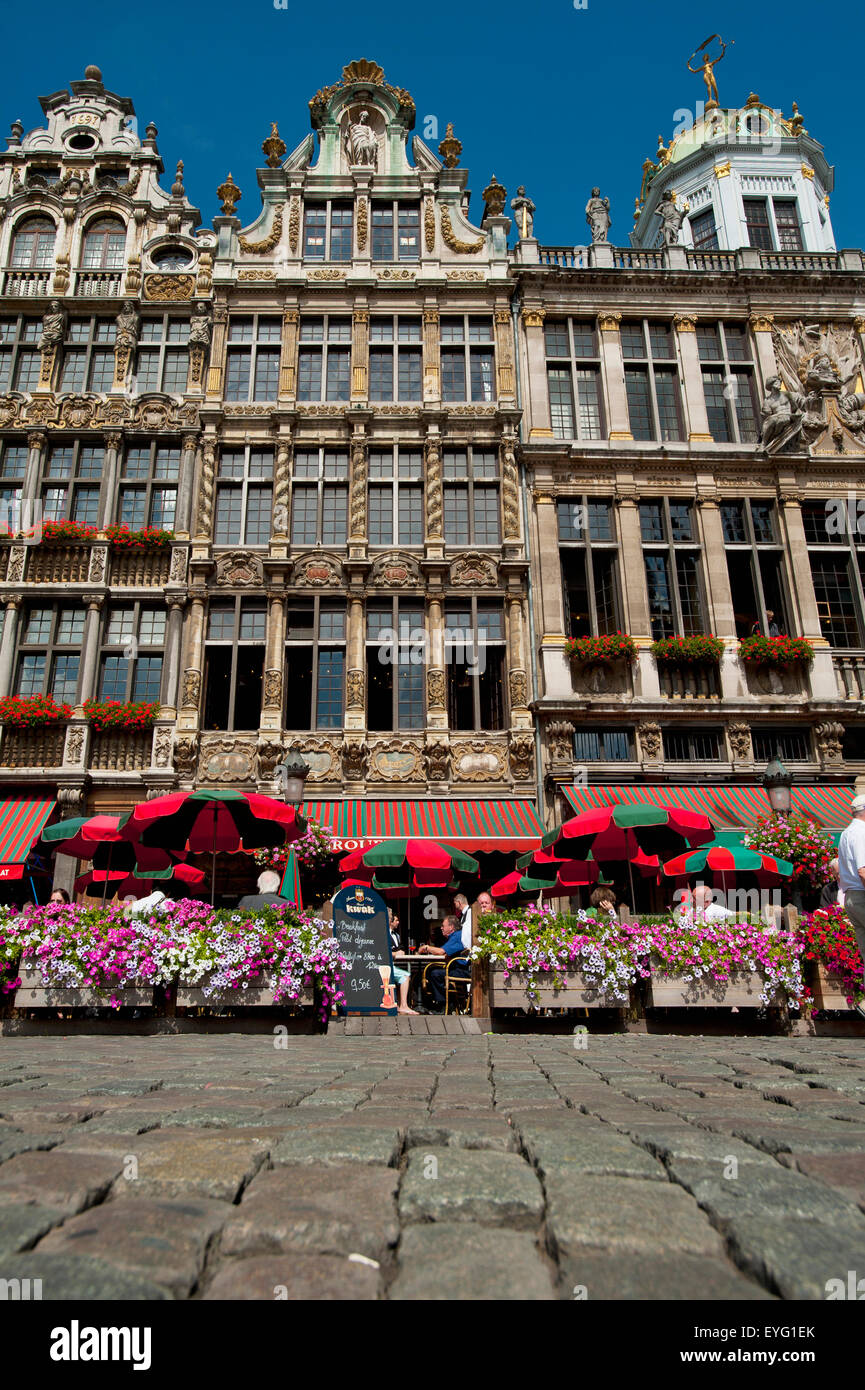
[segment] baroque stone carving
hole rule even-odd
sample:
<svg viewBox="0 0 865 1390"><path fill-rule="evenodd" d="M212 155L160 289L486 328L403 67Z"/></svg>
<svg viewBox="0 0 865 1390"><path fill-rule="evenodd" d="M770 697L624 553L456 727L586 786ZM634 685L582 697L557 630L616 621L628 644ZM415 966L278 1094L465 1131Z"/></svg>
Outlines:
<svg viewBox="0 0 865 1390"><path fill-rule="evenodd" d="M512 708L526 708L528 701L527 674L520 670L512 670L509 675L509 681L510 703Z"/></svg>
<svg viewBox="0 0 865 1390"><path fill-rule="evenodd" d="M251 741L236 737L212 737L204 736L201 741L198 775L201 782L210 783L252 783L255 779L254 773L255 745Z"/></svg>
<svg viewBox="0 0 865 1390"><path fill-rule="evenodd" d="M503 530L503 539L519 539L520 530L519 519L519 481L516 463L514 441L509 437L503 441L501 448Z"/></svg>
<svg viewBox="0 0 865 1390"><path fill-rule="evenodd" d="M238 243L241 250L251 254L266 254L277 246L282 236L283 226L283 207L281 206L275 209L271 232L264 238L258 241L251 241L243 236L238 236Z"/></svg>
<svg viewBox="0 0 865 1390"><path fill-rule="evenodd" d="M88 576L88 582L100 584L104 582L107 568L108 552L107 547L101 546L94 546L91 552Z"/></svg>
<svg viewBox="0 0 865 1390"><path fill-rule="evenodd" d="M425 242L426 249L429 254L433 253L435 248L435 238L436 232L434 199L427 197L424 203L424 220Z"/></svg>
<svg viewBox="0 0 865 1390"><path fill-rule="evenodd" d="M263 563L259 556L244 550L236 550L218 555L216 562L216 584L221 587L260 587L263 583Z"/></svg>
<svg viewBox="0 0 865 1390"><path fill-rule="evenodd" d="M212 523L215 464L215 441L207 438L202 445L202 458L199 479L199 497L197 515L197 534L201 537L209 537Z"/></svg>
<svg viewBox="0 0 865 1390"><path fill-rule="evenodd" d="M85 735L84 729L78 725L69 728L67 733L64 762L68 764L80 764L83 758Z"/></svg>
<svg viewBox="0 0 865 1390"><path fill-rule="evenodd" d="M427 671L427 699L429 708L444 708L446 697L446 682L445 671L438 669L432 669Z"/></svg>
<svg viewBox="0 0 865 1390"><path fill-rule="evenodd" d="M191 275L161 273L145 275L143 283L143 298L148 301L165 301L178 302L192 299L195 291L195 277Z"/></svg>
<svg viewBox="0 0 865 1390"><path fill-rule="evenodd" d="M743 723L729 725L728 732L728 740L734 761L747 762L753 761L753 757L750 725Z"/></svg>
<svg viewBox="0 0 865 1390"><path fill-rule="evenodd" d="M5 428L11 426L19 420L22 408L27 401L23 393L12 392L0 395L0 428Z"/></svg>
<svg viewBox="0 0 865 1390"><path fill-rule="evenodd" d="M425 744L423 757L427 779L431 782L446 782L450 780L451 766L451 753L448 744L444 742L430 742Z"/></svg>
<svg viewBox="0 0 865 1390"><path fill-rule="evenodd" d="M296 253L298 245L300 225L300 203L298 197L292 197L290 205L288 231L289 229L289 246L292 253Z"/></svg>
<svg viewBox="0 0 865 1390"><path fill-rule="evenodd" d="M494 587L497 583L497 568L495 560L474 552L470 552L461 556L450 565L450 582L453 587Z"/></svg>
<svg viewBox="0 0 865 1390"><path fill-rule="evenodd" d="M346 679L346 709L359 709L363 710L365 693L365 673L362 669L349 670Z"/></svg>
<svg viewBox="0 0 865 1390"><path fill-rule="evenodd" d="M297 741L290 743L289 751L301 753L310 767L309 782L341 781L342 776L340 746L329 740L323 739Z"/></svg>
<svg viewBox="0 0 865 1390"><path fill-rule="evenodd" d="M190 669L184 672L182 704L183 709L198 709L201 690L201 672L196 669Z"/></svg>
<svg viewBox="0 0 865 1390"><path fill-rule="evenodd" d="M426 772L421 748L416 742L394 739L382 744L374 745L370 754L367 778L368 782L414 782L426 780Z"/></svg>
<svg viewBox="0 0 865 1390"><path fill-rule="evenodd" d="M455 767L455 779L460 781L493 782L501 781L505 775L505 746L480 739L451 746Z"/></svg>
<svg viewBox="0 0 865 1390"><path fill-rule="evenodd" d="M282 705L283 677L282 670L274 668L266 671L264 678L264 708L271 708L280 709Z"/></svg>
<svg viewBox="0 0 865 1390"><path fill-rule="evenodd" d="M369 748L365 741L358 741L352 740L344 743L342 750L342 760L343 774L346 781L357 782L365 780L369 763Z"/></svg>
<svg viewBox="0 0 865 1390"><path fill-rule="evenodd" d="M191 779L195 773L197 758L197 743L194 737L185 736L176 739L174 744L173 759L175 770L178 776L183 779Z"/></svg>
<svg viewBox="0 0 865 1390"><path fill-rule="evenodd" d="M547 726L547 733L551 762L555 765L572 764L574 760L574 725L568 721L552 721Z"/></svg>
<svg viewBox="0 0 865 1390"><path fill-rule="evenodd" d="M518 186L516 198L511 200L510 207L514 213L519 239L530 239L533 235L533 222L535 210L535 203L526 195L525 186Z"/></svg>
<svg viewBox="0 0 865 1390"><path fill-rule="evenodd" d="M843 745L844 727L841 723L833 722L823 722L815 726L815 734L817 750L821 760L824 764L831 764L843 762Z"/></svg>
<svg viewBox="0 0 865 1390"><path fill-rule="evenodd" d="M272 781L277 766L284 756L284 750L280 742L270 740L258 745L253 758L253 766L256 782L265 783Z"/></svg>
<svg viewBox="0 0 865 1390"><path fill-rule="evenodd" d="M172 550L169 577L169 582L174 583L183 583L186 578L187 552L184 547L173 547Z"/></svg>
<svg viewBox="0 0 865 1390"><path fill-rule="evenodd" d="M432 539L441 539L443 535L442 452L440 439L436 436L426 438L424 446L426 481L426 514L427 536Z"/></svg>
<svg viewBox="0 0 865 1390"><path fill-rule="evenodd" d="M663 745L661 728L657 723L645 722L637 725L637 731L642 760L652 762L661 762Z"/></svg>
<svg viewBox="0 0 865 1390"><path fill-rule="evenodd" d="M292 573L291 582L293 586L304 588L322 588L339 587L342 582L342 564L337 558L325 555L303 557L295 563Z"/></svg>
<svg viewBox="0 0 865 1390"><path fill-rule="evenodd" d="M368 582L369 586L375 588L397 588L420 587L422 583L418 562L411 556L397 553L378 557L374 562Z"/></svg>
<svg viewBox="0 0 865 1390"><path fill-rule="evenodd" d="M25 547L21 547L16 546L10 548L7 567L6 578L8 582L20 582L23 578L24 567L26 552Z"/></svg>
<svg viewBox="0 0 865 1390"><path fill-rule="evenodd" d="M351 450L351 471L350 538L362 538L366 533L366 509L368 466L367 445L361 441L354 441Z"/></svg>
<svg viewBox="0 0 865 1390"><path fill-rule="evenodd" d="M172 732L170 728L165 726L161 726L156 729L154 738L153 759L156 767L165 768L169 766L171 750Z"/></svg>
<svg viewBox="0 0 865 1390"><path fill-rule="evenodd" d="M440 211L441 232L443 240L450 250L462 254L473 254L482 250L486 240L483 236L472 242L462 241L457 238L452 225L449 206L442 204Z"/></svg>
<svg viewBox="0 0 865 1390"><path fill-rule="evenodd" d="M357 233L357 245L360 252L365 251L366 247L368 231L368 203L366 197L359 197L357 203L357 215L356 219Z"/></svg>
<svg viewBox="0 0 865 1390"><path fill-rule="evenodd" d="M511 735L509 750L509 758L511 770L515 780L524 781L530 779L533 773L534 761L534 738L530 733Z"/></svg>

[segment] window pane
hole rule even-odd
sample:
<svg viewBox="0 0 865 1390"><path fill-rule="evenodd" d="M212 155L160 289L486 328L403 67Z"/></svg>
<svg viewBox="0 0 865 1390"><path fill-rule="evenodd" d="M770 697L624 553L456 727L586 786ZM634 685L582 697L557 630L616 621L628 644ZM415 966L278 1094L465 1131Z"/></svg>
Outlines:
<svg viewBox="0 0 865 1390"><path fill-rule="evenodd" d="M472 401L492 401L494 397L494 355L492 351L482 351L472 350L470 354Z"/></svg>
<svg viewBox="0 0 865 1390"><path fill-rule="evenodd" d="M63 365L61 376L61 390L65 392L81 391L84 385L86 362L86 352L82 350L67 349L64 354Z"/></svg>
<svg viewBox="0 0 865 1390"><path fill-rule="evenodd" d="M753 248L772 250L772 240L767 207L765 199L746 199L744 201L745 216L749 239L749 245Z"/></svg>
<svg viewBox="0 0 865 1390"><path fill-rule="evenodd" d="M42 692L44 683L46 657L41 654L27 654L22 656L20 660L18 684L17 690L20 695L30 695Z"/></svg>
<svg viewBox="0 0 865 1390"><path fill-rule="evenodd" d="M369 488L369 540L372 545L389 545L393 543L393 502L392 487L387 485L371 484Z"/></svg>
<svg viewBox="0 0 865 1390"><path fill-rule="evenodd" d="M696 553L689 551L679 552L676 556L677 575L684 636L701 633L704 629L704 624L699 579L699 560Z"/></svg>
<svg viewBox="0 0 865 1390"><path fill-rule="evenodd" d="M415 664L400 664L397 672L398 727L417 729L424 727L423 688L424 667L421 663Z"/></svg>
<svg viewBox="0 0 865 1390"><path fill-rule="evenodd" d="M744 442L757 442L758 432L752 375L750 371L741 369L732 373L729 379L735 390L734 401L740 440Z"/></svg>
<svg viewBox="0 0 865 1390"><path fill-rule="evenodd" d="M167 348L165 355L165 362L163 376L163 390L167 393L183 394L186 390L188 371L188 351L183 348Z"/></svg>
<svg viewBox="0 0 865 1390"><path fill-rule="evenodd" d="M655 373L655 384L661 440L678 440L683 436L679 408L679 396L678 377L675 369L656 368Z"/></svg>
<svg viewBox="0 0 865 1390"><path fill-rule="evenodd" d="M324 487L322 526L322 543L344 545L347 539L347 517L348 489L342 486L328 485Z"/></svg>
<svg viewBox="0 0 865 1390"><path fill-rule="evenodd" d="M643 328L641 324L623 324L620 329L622 351L624 358L641 358L646 356Z"/></svg>
<svg viewBox="0 0 865 1390"><path fill-rule="evenodd" d="M309 259L325 259L326 208L321 207L314 207L306 206L304 214L304 258Z"/></svg>
<svg viewBox="0 0 865 1390"><path fill-rule="evenodd" d="M718 330L716 325L707 325L697 324L697 340L700 359L706 361L715 361L722 360L721 344Z"/></svg>
<svg viewBox="0 0 865 1390"><path fill-rule="evenodd" d="M227 364L225 398L230 401L246 401L249 396L251 353L250 349L229 349Z"/></svg>
<svg viewBox="0 0 865 1390"><path fill-rule="evenodd" d="M486 545L498 544L500 539L498 487L474 487L474 539L477 544Z"/></svg>
<svg viewBox="0 0 865 1390"><path fill-rule="evenodd" d="M399 544L409 546L423 544L423 490L421 486L401 484L399 491L398 503L399 511Z"/></svg>
<svg viewBox="0 0 865 1390"><path fill-rule="evenodd" d="M223 545L239 543L241 538L242 506L242 487L223 487L218 488L214 532L214 543Z"/></svg>
<svg viewBox="0 0 865 1390"><path fill-rule="evenodd" d="M101 350L94 350L92 359L90 377L90 389L95 392L109 392L113 383L114 371L114 356L113 351Z"/></svg>
<svg viewBox="0 0 865 1390"><path fill-rule="evenodd" d="M832 647L857 647L861 645L861 639L855 601L849 572L848 561L840 556L812 553L810 557L813 580L822 634Z"/></svg>
<svg viewBox="0 0 865 1390"><path fill-rule="evenodd" d="M146 524L146 491L142 488L133 488L123 487L120 492L119 523L127 526L131 529L142 529Z"/></svg>
<svg viewBox="0 0 865 1390"><path fill-rule="evenodd" d="M316 349L301 349L299 353L298 380L298 399L302 401L317 401L321 399L321 388L322 362L321 351Z"/></svg>
<svg viewBox="0 0 865 1390"><path fill-rule="evenodd" d="M796 204L796 200L788 200L774 199L773 203L780 250L785 251L802 251L802 241Z"/></svg>
<svg viewBox="0 0 865 1390"><path fill-rule="evenodd" d="M399 401L417 401L421 399L422 393L422 354L420 350L400 349L398 354L399 390Z"/></svg>
<svg viewBox="0 0 865 1390"><path fill-rule="evenodd" d="M410 207L400 206L398 210L398 256L401 261L418 259L419 251L419 238L420 216L419 207Z"/></svg>
<svg viewBox="0 0 865 1390"><path fill-rule="evenodd" d="M738 543L745 543L747 539L743 507L738 503L730 503L721 505L721 516L724 541L729 544Z"/></svg>
<svg viewBox="0 0 865 1390"><path fill-rule="evenodd" d="M575 421L570 368L564 367L548 367L549 394L553 434L555 438L569 439L575 437Z"/></svg>
<svg viewBox="0 0 865 1390"><path fill-rule="evenodd" d="M673 605L669 574L666 557L662 555L648 554L644 556L648 593L652 635L656 639L673 635L675 631Z"/></svg>
<svg viewBox="0 0 865 1390"><path fill-rule="evenodd" d="M350 363L350 352L332 348L328 350L327 365L327 401L347 401L349 397Z"/></svg>
<svg viewBox="0 0 865 1390"><path fill-rule="evenodd" d="M630 368L625 370L625 379L631 432L636 440L652 440L655 436L650 401L648 379L646 369Z"/></svg>
<svg viewBox="0 0 865 1390"><path fill-rule="evenodd" d="M386 261L394 259L393 250L393 210L391 206L374 206L372 210L372 260L377 261Z"/></svg>
<svg viewBox="0 0 865 1390"><path fill-rule="evenodd" d="M446 401L466 401L466 368L464 350L442 349L441 355L442 399Z"/></svg>
<svg viewBox="0 0 865 1390"><path fill-rule="evenodd" d="M132 700L137 701L155 701L159 699L161 682L163 659L161 655L141 656L135 663L132 691Z"/></svg>
<svg viewBox="0 0 865 1390"><path fill-rule="evenodd" d="M394 400L393 389L393 355L392 350L371 349L369 356L370 399L378 401L390 401Z"/></svg>
<svg viewBox="0 0 865 1390"><path fill-rule="evenodd" d="M280 349L259 348L257 352L254 385L254 400L276 400L278 395Z"/></svg>
<svg viewBox="0 0 865 1390"><path fill-rule="evenodd" d="M351 206L343 207L332 205L331 210L331 224L330 257L331 261L350 261L352 257L352 244L353 210Z"/></svg>
<svg viewBox="0 0 865 1390"><path fill-rule="evenodd" d="M718 371L704 371L703 375L704 393L710 433L716 442L730 442L732 438L726 400L724 394L724 375Z"/></svg>
<svg viewBox="0 0 865 1390"><path fill-rule="evenodd" d="M176 506L176 489L172 487L160 488L153 488L151 499L151 512L149 520L150 525L163 529L172 529L174 525Z"/></svg>
<svg viewBox="0 0 865 1390"><path fill-rule="evenodd" d="M665 536L662 503L640 503L639 509L641 532L641 539L645 542L652 542L664 540Z"/></svg>
<svg viewBox="0 0 865 1390"><path fill-rule="evenodd" d="M102 671L100 683L100 698L104 700L113 700L121 702L126 699L127 677L129 663L125 658L116 656L103 657Z"/></svg>
<svg viewBox="0 0 865 1390"><path fill-rule="evenodd" d="M771 543L775 542L774 523L774 505L770 502L751 501L750 506L754 529L756 543Z"/></svg>
<svg viewBox="0 0 865 1390"><path fill-rule="evenodd" d="M566 321L547 321L544 326L546 353L547 357L568 357L570 353L568 338L568 327Z"/></svg>
<svg viewBox="0 0 865 1390"><path fill-rule="evenodd" d="M718 245L717 231L713 211L709 210L690 218L690 224L693 242L695 249L702 250L717 249Z"/></svg>
<svg viewBox="0 0 865 1390"><path fill-rule="evenodd" d="M263 545L269 543L271 528L272 490L271 486L250 486L248 492L246 528L245 540L248 545Z"/></svg>
<svg viewBox="0 0 865 1390"><path fill-rule="evenodd" d="M318 656L316 703L316 727L321 728L341 728L343 721L343 700L345 653L342 648L336 649L319 649Z"/></svg>
<svg viewBox="0 0 865 1390"><path fill-rule="evenodd" d="M671 502L669 506L672 541L688 541L692 539L692 523L690 506L686 503Z"/></svg>
<svg viewBox="0 0 865 1390"><path fill-rule="evenodd" d="M54 660L54 668L51 685L51 691L57 703L64 703L75 704L80 657L76 655L57 655Z"/></svg>
<svg viewBox="0 0 865 1390"><path fill-rule="evenodd" d="M579 413L579 427L580 437L586 439L598 439L602 437L599 371L593 368L584 369L580 368L575 371Z"/></svg>
<svg viewBox="0 0 865 1390"><path fill-rule="evenodd" d="M95 525L98 519L99 503L99 489L90 487L80 488L76 491L72 515L74 520L83 524Z"/></svg>
<svg viewBox="0 0 865 1390"><path fill-rule="evenodd" d="M444 486L443 496L444 534L446 542L450 544L466 544L469 540L468 494L467 487L451 486Z"/></svg>

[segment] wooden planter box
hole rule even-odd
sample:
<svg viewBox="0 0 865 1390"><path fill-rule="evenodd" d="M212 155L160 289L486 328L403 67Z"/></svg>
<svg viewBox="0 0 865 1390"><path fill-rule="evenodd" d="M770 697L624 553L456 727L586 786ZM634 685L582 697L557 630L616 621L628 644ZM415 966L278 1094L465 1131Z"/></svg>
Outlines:
<svg viewBox="0 0 865 1390"><path fill-rule="evenodd" d="M816 966L809 982L813 990L814 996L814 1007L819 1010L836 1010L851 1011L839 977L829 973L823 965L815 962Z"/></svg>
<svg viewBox="0 0 865 1390"><path fill-rule="evenodd" d="M551 977L546 983L543 979L536 981L537 998L532 998L527 992L528 977L524 973L512 972L505 983L505 971L500 967L492 967L489 972L489 1003L491 1008L556 1008L560 1009L581 1008L622 1008L627 1007L621 1001L601 993L593 986L588 983L582 972L567 972L564 977L564 988L556 989Z"/></svg>
<svg viewBox="0 0 865 1390"><path fill-rule="evenodd" d="M92 989L80 990L48 986L44 983L41 971L23 969L19 972L21 982L14 997L14 1006L18 1009L45 1008L111 1008L108 993L102 994ZM154 987L149 985L141 987L130 987L117 990L114 995L121 1000L121 1006L137 1008L152 1007L154 1000Z"/></svg>
<svg viewBox="0 0 865 1390"><path fill-rule="evenodd" d="M764 985L764 978L760 972L744 972L735 976L727 984L716 984L705 976L699 980L686 981L680 977L656 973L654 968L649 981L647 1007L686 1007L709 1008L719 1007L758 1008L763 1007L761 996ZM779 1005L787 1002L780 996L773 1002Z"/></svg>
<svg viewBox="0 0 865 1390"><path fill-rule="evenodd" d="M305 989L296 1004L281 1002L277 1005L274 1001L274 982L265 976L260 985L242 989L229 989L207 994L201 985L192 986L179 982L177 987L176 1002L177 1007L195 1008L256 1007L282 1008L287 1007L312 1007L316 1001L313 989Z"/></svg>

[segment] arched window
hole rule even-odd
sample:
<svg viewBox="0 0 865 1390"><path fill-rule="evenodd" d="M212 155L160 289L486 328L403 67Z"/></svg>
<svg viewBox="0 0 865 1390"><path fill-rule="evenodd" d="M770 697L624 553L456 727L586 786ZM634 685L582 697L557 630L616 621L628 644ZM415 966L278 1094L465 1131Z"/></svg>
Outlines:
<svg viewBox="0 0 865 1390"><path fill-rule="evenodd" d="M18 269L49 269L53 266L55 238L55 226L48 218L31 218L20 225L14 236L12 251L12 267Z"/></svg>
<svg viewBox="0 0 865 1390"><path fill-rule="evenodd" d="M124 224L115 218L102 218L92 224L84 236L82 264L83 269L98 270L115 270L123 268L126 237Z"/></svg>

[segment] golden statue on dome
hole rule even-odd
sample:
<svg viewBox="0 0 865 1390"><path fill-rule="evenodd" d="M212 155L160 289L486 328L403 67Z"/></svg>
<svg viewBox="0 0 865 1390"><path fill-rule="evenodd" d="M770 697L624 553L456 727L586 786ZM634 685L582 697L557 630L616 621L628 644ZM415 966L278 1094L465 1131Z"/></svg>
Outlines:
<svg viewBox="0 0 865 1390"><path fill-rule="evenodd" d="M734 41L729 44L725 44L720 35L716 34L709 37L690 57L687 64L688 70L693 73L701 73L706 86L707 98L705 104L705 111L718 107L718 92L714 72L714 67L723 57L727 49ZM715 58L710 58L707 47L716 40L720 43L721 51ZM691 63L694 58L698 58L698 66L692 67Z"/></svg>

